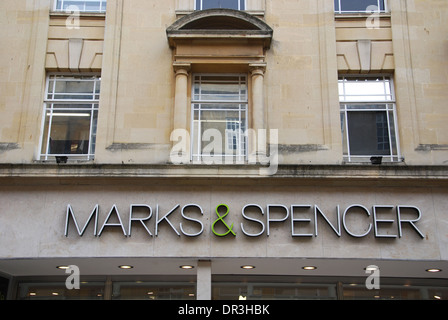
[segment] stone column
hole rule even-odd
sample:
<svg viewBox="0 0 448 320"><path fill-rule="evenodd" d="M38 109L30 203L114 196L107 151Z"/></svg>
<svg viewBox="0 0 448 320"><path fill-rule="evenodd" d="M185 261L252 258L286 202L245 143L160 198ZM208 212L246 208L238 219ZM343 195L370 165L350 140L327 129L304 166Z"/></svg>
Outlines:
<svg viewBox="0 0 448 320"><path fill-rule="evenodd" d="M211 275L212 277L211 268L211 261L207 260L199 260L197 267L197 300L211 300L212 296L212 290Z"/></svg>
<svg viewBox="0 0 448 320"><path fill-rule="evenodd" d="M174 129L187 129L187 120L188 98L188 77L191 65L187 63L174 63L174 70L176 74L175 100L174 109Z"/></svg>
<svg viewBox="0 0 448 320"><path fill-rule="evenodd" d="M259 155L266 155L267 151L266 131L261 131L266 129L264 98L264 75L266 68L266 63L255 63L248 66L251 73L252 83L251 93L252 101L252 129L254 130L249 137L252 141L248 143L250 147L249 152L250 158ZM253 162L253 159L249 160Z"/></svg>
<svg viewBox="0 0 448 320"><path fill-rule="evenodd" d="M190 159L190 135L187 130L188 126L188 117L187 113L188 107L188 77L191 66L189 63L183 63L175 62L173 65L176 75L175 82L175 95L174 99L173 128L172 135L173 147L170 153L170 158L173 163L189 163Z"/></svg>

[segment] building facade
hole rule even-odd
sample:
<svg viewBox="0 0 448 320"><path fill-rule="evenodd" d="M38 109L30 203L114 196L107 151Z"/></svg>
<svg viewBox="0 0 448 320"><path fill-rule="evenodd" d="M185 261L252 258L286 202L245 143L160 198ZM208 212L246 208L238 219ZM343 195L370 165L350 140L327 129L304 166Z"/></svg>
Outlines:
<svg viewBox="0 0 448 320"><path fill-rule="evenodd" d="M4 299L409 299L448 299L448 111L446 101L448 89L448 2L433 0L163 0L3 0L0 5L0 51L0 291ZM69 288L68 278L75 283L79 274L80 288Z"/></svg>

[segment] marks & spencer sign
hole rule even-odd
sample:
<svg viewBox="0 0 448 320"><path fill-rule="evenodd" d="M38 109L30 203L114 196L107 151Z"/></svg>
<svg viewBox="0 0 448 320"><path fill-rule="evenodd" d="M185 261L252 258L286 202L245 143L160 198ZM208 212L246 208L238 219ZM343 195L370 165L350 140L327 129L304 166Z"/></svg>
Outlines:
<svg viewBox="0 0 448 320"><path fill-rule="evenodd" d="M177 204L171 207L163 208L159 204L152 206L145 204L130 204L128 209L120 213L116 204L104 211L98 204L86 212L76 211L71 204L67 205L64 236L73 235L83 237L87 230L93 230L93 236L98 237L111 230L118 230L126 237L131 237L135 228L142 228L149 239L159 236L163 232L170 232L180 237L198 237L209 231L215 237L269 237L274 232L279 232L276 227L283 226L282 233L286 230L293 237L319 237L319 232L326 229L338 237L348 236L355 238L363 238L371 234L376 238L395 238L399 239L408 236L425 237L418 225L422 217L422 212L418 207L411 205L375 205L368 207L361 204L354 204L344 207L336 204L332 209L322 210L317 204L247 204L237 209L231 208L226 204L220 204L208 212L204 212L203 207L199 204L190 203L185 205Z"/></svg>

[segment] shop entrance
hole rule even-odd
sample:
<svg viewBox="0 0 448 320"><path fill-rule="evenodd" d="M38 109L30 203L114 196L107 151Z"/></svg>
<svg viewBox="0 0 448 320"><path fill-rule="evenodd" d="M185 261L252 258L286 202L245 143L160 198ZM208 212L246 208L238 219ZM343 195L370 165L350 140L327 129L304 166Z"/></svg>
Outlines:
<svg viewBox="0 0 448 320"><path fill-rule="evenodd" d="M8 292L9 280L5 278L1 277L0 278L0 300L6 300L7 294Z"/></svg>

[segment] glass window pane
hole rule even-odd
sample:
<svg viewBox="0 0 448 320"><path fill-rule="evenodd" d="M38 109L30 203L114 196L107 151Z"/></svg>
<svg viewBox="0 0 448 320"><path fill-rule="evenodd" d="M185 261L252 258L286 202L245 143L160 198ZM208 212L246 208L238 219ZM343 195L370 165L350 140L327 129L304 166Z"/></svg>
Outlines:
<svg viewBox="0 0 448 320"><path fill-rule="evenodd" d="M174 283L162 283L140 282L139 283L133 282L117 282L113 284L113 294L112 299L117 300L117 299L122 300L195 300L196 294L196 289L194 284Z"/></svg>
<svg viewBox="0 0 448 320"><path fill-rule="evenodd" d="M74 290L70 290L66 288L65 282L55 282L51 283L20 283L18 290L18 299L21 300L102 300L104 297L104 283L100 282L83 282L80 287L80 289Z"/></svg>
<svg viewBox="0 0 448 320"><path fill-rule="evenodd" d="M55 88L55 99L76 99L80 100L87 99L93 99L93 82L81 81L57 81Z"/></svg>
<svg viewBox="0 0 448 320"><path fill-rule="evenodd" d="M196 0L196 6L197 10L203 10L217 8L222 8L238 10L245 10L245 0ZM202 7L201 5L202 2Z"/></svg>
<svg viewBox="0 0 448 320"><path fill-rule="evenodd" d="M347 128L346 119L346 115L343 111L343 113L341 113L341 129L343 141L343 154L347 156L348 154L349 156L348 143Z"/></svg>
<svg viewBox="0 0 448 320"><path fill-rule="evenodd" d="M419 300L423 298L421 294L421 290L417 288L398 287L388 286L381 286L381 289L377 290L367 290L365 286L361 285L344 285L343 290L343 300L373 300L371 299L379 300Z"/></svg>
<svg viewBox="0 0 448 320"><path fill-rule="evenodd" d="M208 101L247 101L247 86L245 77L231 76L225 77L203 76L195 76L194 93L193 100Z"/></svg>
<svg viewBox="0 0 448 320"><path fill-rule="evenodd" d="M65 155L72 154L88 154L90 138L90 127L91 113L82 111L76 112L73 111L67 112L54 111L52 114L48 113L46 117L51 117L51 126L49 142L49 154L61 154Z"/></svg>
<svg viewBox="0 0 448 320"><path fill-rule="evenodd" d="M356 156L388 155L390 155L390 150L388 128L387 117L386 112L369 112L357 111L355 112L348 112L347 116L348 124L350 154Z"/></svg>
<svg viewBox="0 0 448 320"><path fill-rule="evenodd" d="M374 6L378 7L379 4L379 10L384 11L385 9L385 1L383 0L377 1L379 0L335 0L335 10L337 11L348 12L366 12L368 7L370 6ZM339 7L339 3L340 1L340 5Z"/></svg>
<svg viewBox="0 0 448 320"><path fill-rule="evenodd" d="M209 111L205 110L200 112L195 112L194 134L200 133L200 139L197 138L193 140L194 150L202 155L214 156L217 155L231 156L244 155L246 146L245 138L246 122L246 112L223 110L217 110Z"/></svg>
<svg viewBox="0 0 448 320"><path fill-rule="evenodd" d="M81 12L105 12L106 8L106 4L107 0L96 0L98 1L92 0L57 0L56 5L56 10L59 11L73 10L75 8Z"/></svg>
<svg viewBox="0 0 448 320"><path fill-rule="evenodd" d="M340 101L345 101L349 102L362 101L368 102L375 101L393 101L392 94L391 83L389 78L357 78L347 77L339 80L339 89Z"/></svg>
<svg viewBox="0 0 448 320"><path fill-rule="evenodd" d="M203 4L202 5L202 9L204 10L214 8L220 8L220 0L202 0Z"/></svg>
<svg viewBox="0 0 448 320"><path fill-rule="evenodd" d="M391 148L392 155L398 155L398 150L397 139L395 122L394 115L394 111L388 111L389 130L390 136L390 142L388 143L392 143Z"/></svg>
<svg viewBox="0 0 448 320"><path fill-rule="evenodd" d="M100 9L101 3L98 1L94 1L96 2L86 2L85 9L85 11L99 11Z"/></svg>
<svg viewBox="0 0 448 320"><path fill-rule="evenodd" d="M50 127L49 129L50 121L50 114L46 112L47 114L45 117L44 128L44 132L42 138L42 145L41 154L47 154L49 151L49 144L48 146L49 138L49 133Z"/></svg>
<svg viewBox="0 0 448 320"><path fill-rule="evenodd" d="M253 283L249 284L225 283L215 283L213 286L213 300L262 300L266 299L271 300L292 300L315 299L320 300L336 299L336 289L334 284L300 284L280 283L276 284L272 283Z"/></svg>
<svg viewBox="0 0 448 320"><path fill-rule="evenodd" d="M194 75L193 98L193 119L192 128L193 133L192 140L193 156L195 160L200 159L205 156L212 157L216 156L244 158L246 153L246 138L245 133L246 129L247 97L247 83L246 76L222 75ZM238 103L230 103L234 101L238 101ZM204 103L209 101L212 103ZM224 159L216 159L220 161Z"/></svg>
<svg viewBox="0 0 448 320"><path fill-rule="evenodd" d="M68 100L99 100L100 81L98 78L84 77L54 77L49 80L49 83L47 99Z"/></svg>
<svg viewBox="0 0 448 320"><path fill-rule="evenodd" d="M80 159L91 159L95 149L95 144L97 124L97 118L99 103L100 85L101 79L96 76L68 76L54 75L49 77L46 100L44 107L44 131L42 136L41 149L42 156L44 160L48 160L48 155L71 155ZM91 100L87 104L85 100Z"/></svg>
<svg viewBox="0 0 448 320"><path fill-rule="evenodd" d="M81 2L83 1L61 1L61 7L63 10L72 9L75 7L77 7L78 10L82 11L84 8L84 3Z"/></svg>
<svg viewBox="0 0 448 320"><path fill-rule="evenodd" d="M343 145L344 153L351 161L351 156L365 157L378 156L391 156L391 161L398 161L399 157L398 138L396 134L395 113L395 105L392 103L383 103L394 100L390 77L373 77L351 76L349 77L341 77L339 80L339 95L341 103L341 131L343 135Z"/></svg>

